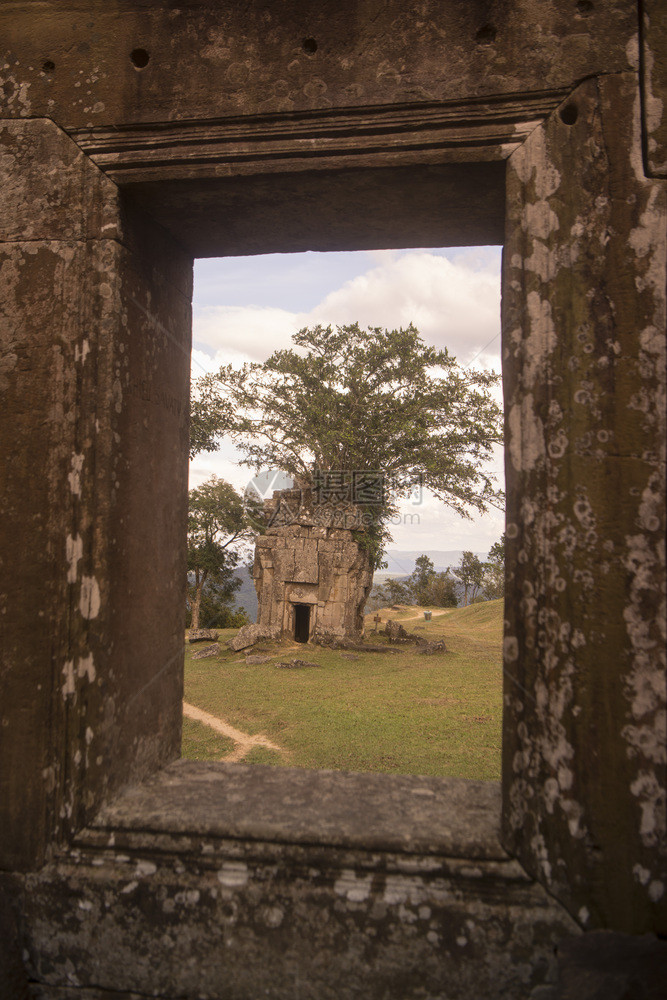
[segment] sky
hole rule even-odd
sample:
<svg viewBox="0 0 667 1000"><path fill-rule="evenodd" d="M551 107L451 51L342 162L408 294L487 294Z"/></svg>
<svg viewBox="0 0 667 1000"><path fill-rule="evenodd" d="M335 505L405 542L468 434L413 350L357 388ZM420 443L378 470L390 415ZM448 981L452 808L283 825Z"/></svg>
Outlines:
<svg viewBox="0 0 667 1000"><path fill-rule="evenodd" d="M274 350L291 346L291 335L305 326L353 323L392 329L414 323L425 342L438 348L447 347L461 365L500 371L500 247L429 249L287 254L201 259L195 262L192 379L230 363L238 366L247 361L264 361ZM467 521L427 494L407 501L401 508L401 523L392 525L392 550L470 550L485 553L504 531L504 513L495 510ZM238 464L241 456L230 442L223 442L219 452L200 454L190 464L190 487L197 486L215 473L242 491L253 476L253 470ZM498 447L492 467L502 487L504 478L502 449Z"/></svg>

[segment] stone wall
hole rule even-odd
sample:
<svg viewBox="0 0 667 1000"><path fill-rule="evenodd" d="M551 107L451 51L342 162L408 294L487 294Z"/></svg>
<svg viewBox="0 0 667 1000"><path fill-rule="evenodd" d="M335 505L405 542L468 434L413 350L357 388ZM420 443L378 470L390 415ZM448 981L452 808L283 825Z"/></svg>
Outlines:
<svg viewBox="0 0 667 1000"><path fill-rule="evenodd" d="M258 625L279 629L281 634L294 637L294 604L304 604L310 607L310 638L315 641L337 638L359 638L363 631L363 610L372 582L372 570L368 556L354 534L361 526L360 511L351 505L335 507L314 504L309 490L278 491L266 505L268 524L266 533L257 539L253 573L258 597Z"/></svg>
<svg viewBox="0 0 667 1000"><path fill-rule="evenodd" d="M0 430L3 457L0 603L2 607L2 725L0 729L1 862L4 867L29 867L42 861L54 843L68 838L122 782L139 779L178 755L180 741L185 553L173 537L185 532L192 262L153 220L123 204L119 191L52 120L0 122L0 259L2 343Z"/></svg>
<svg viewBox="0 0 667 1000"><path fill-rule="evenodd" d="M642 168L638 93L635 74L620 74L580 85L557 113L540 126L508 162L508 239L504 262L504 380L506 400L507 536L508 555L504 764L506 842L584 924L648 929L667 920L667 880L665 876L665 471L665 261L667 257L667 201L664 183L646 177ZM600 886L593 900L589 884Z"/></svg>
<svg viewBox="0 0 667 1000"><path fill-rule="evenodd" d="M207 968L219 969L217 994L237 997L319 995L406 997L405 969L419 997L525 995L547 978L554 941L578 926L667 933L665 806L665 344L667 125L664 0L437 0L161 2L154 0L22 0L0 5L0 274L3 290L1 552L0 890L9 897L39 997L211 994ZM209 814L208 769L187 768L188 814L182 817L163 766L178 754L182 671L191 257L201 255L503 242L503 338L507 406L508 530L502 810L408 779L371 795L367 784L304 775L296 784L278 772L265 814L249 805L240 822L219 831L225 845L196 839ZM429 844L394 855L362 811L335 841L340 854L318 869L311 847L328 831L346 794L394 827L408 814L408 848L424 820L408 806L421 801L436 827ZM503 824L503 871L474 864L474 836L462 840L458 867L432 857L451 848L441 838L461 810L471 823ZM150 974L172 945L162 915L209 901L190 925L195 948L156 985ZM211 765L225 788L212 807L218 817L265 795L262 772L249 769L237 784L224 784L225 766ZM271 983L253 978L258 943L270 940ZM552 909L545 936L531 944L533 901ZM110 908L101 955L88 915ZM143 805L130 817L113 800L122 794ZM305 819L300 831L285 821L280 802ZM318 583L292 580L304 600ZM508 896L504 872L526 889ZM106 845L97 855L98 809ZM163 794L143 784L153 771ZM309 950L310 925L318 927L315 952Z"/></svg>

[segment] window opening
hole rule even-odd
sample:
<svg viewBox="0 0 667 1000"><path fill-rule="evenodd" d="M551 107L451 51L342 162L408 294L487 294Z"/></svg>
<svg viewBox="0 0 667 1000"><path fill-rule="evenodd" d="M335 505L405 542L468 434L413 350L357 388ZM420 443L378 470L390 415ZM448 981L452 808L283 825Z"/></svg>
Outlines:
<svg viewBox="0 0 667 1000"><path fill-rule="evenodd" d="M275 612L282 624L284 649L263 638L252 647L229 653L225 643L238 629L239 622L224 616L199 622L219 629L217 660L194 659L189 645L186 660L186 701L201 689L201 675L220 682L207 703L196 706L223 718L231 712L236 728L266 728L265 736L279 746L281 727L298 727L315 703L326 704L334 735L321 758L307 752L296 758L288 745L289 759L298 766L444 775L492 779L500 777L502 677L502 566L496 569L494 598L480 602L485 590L452 577L465 551L485 562L504 533L504 515L498 510L468 522L454 515L424 490L401 498L383 568L376 570L369 600L353 604L352 617L363 623L366 644L393 645L390 654L378 653L370 671L364 651L350 649L328 650L312 637L324 619L307 566L301 576L271 557L261 586L282 588ZM308 326L359 322L360 327L405 328L413 321L426 345L450 350L464 372L472 368L500 371L500 247L339 253L303 253L201 260L196 263L193 335L193 381L224 366L263 362L273 351L291 349L291 335ZM199 453L191 463L190 489L198 488L214 474L229 481L241 496L251 487L262 501L296 484L279 468L257 470L240 463L244 456L231 439L222 437L217 451ZM247 539L232 575L239 581L230 604L232 615L242 609L252 622L257 615L252 546ZM423 556L442 589L453 582L456 610L434 592L421 599L406 595L407 578L414 578ZM414 646L401 643L401 631L443 645L446 653L419 655ZM499 487L504 485L502 446L495 448L494 463ZM281 763L278 752L250 754L257 763ZM289 642L309 645L307 661ZM446 628L451 610L461 629ZM397 641L387 636L388 622L394 623ZM486 663L480 662L479 644L485 645ZM496 386L497 402L502 405L502 387ZM253 670L238 670L241 661Z"/></svg>

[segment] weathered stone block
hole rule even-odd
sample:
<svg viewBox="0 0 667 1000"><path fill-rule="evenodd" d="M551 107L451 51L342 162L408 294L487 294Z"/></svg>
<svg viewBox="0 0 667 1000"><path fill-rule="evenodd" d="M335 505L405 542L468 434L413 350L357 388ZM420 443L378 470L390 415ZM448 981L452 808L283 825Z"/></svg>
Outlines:
<svg viewBox="0 0 667 1000"><path fill-rule="evenodd" d="M138 211L125 210L121 226L119 192L52 122L30 121L0 126L0 201L5 240L0 246L3 342L1 432L4 456L2 565L9 574L0 585L3 609L13 628L3 641L3 719L0 731L0 791L4 818L0 834L0 861L7 868L37 864L50 845L84 823L105 796L128 780L138 780L178 754L182 689L184 534L186 513L188 388L191 260ZM145 551L151 550L152 585L146 585ZM25 538L32 542L17 559L14 547ZM150 242L153 266L146 268L143 253Z"/></svg>
<svg viewBox="0 0 667 1000"><path fill-rule="evenodd" d="M269 639L278 638L279 634L279 630L278 626L270 626L262 624L249 624L241 628L236 636L227 641L227 646L234 651L239 651L248 648L263 639Z"/></svg>
<svg viewBox="0 0 667 1000"><path fill-rule="evenodd" d="M216 630L208 629L198 629L196 630L190 629L188 636L189 643L195 643L203 641L216 641L218 637L218 633Z"/></svg>
<svg viewBox="0 0 667 1000"><path fill-rule="evenodd" d="M274 1000L294 998L294 968L299 968L300 994L310 1000L338 1000L361 996L376 1000L441 1000L444 983L451 1000L526 1000L531 989L555 974L554 947L561 938L578 934L573 920L506 854L498 842L499 796L495 783L385 775L357 775L232 765L197 765L183 761L167 769L160 778L112 803L78 839L73 851L30 878L22 918L30 978L55 989L69 985L74 954L79 986L173 998L232 995L248 1000L260 994Z"/></svg>

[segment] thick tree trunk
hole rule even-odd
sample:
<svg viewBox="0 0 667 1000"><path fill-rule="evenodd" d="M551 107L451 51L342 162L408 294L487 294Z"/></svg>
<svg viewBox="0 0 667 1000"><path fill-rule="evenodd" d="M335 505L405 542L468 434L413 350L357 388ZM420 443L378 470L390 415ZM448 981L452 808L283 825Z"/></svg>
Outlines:
<svg viewBox="0 0 667 1000"><path fill-rule="evenodd" d="M199 625L200 609L204 583L207 576L203 575L201 579L202 580L196 579L195 586L195 592L192 607L191 630L195 630L199 629Z"/></svg>

